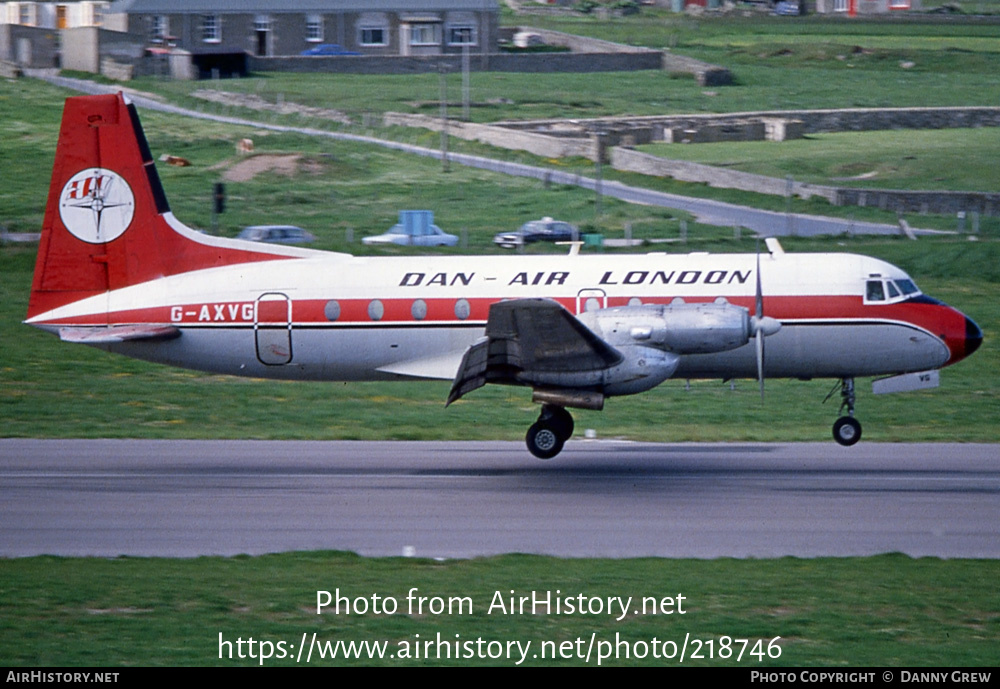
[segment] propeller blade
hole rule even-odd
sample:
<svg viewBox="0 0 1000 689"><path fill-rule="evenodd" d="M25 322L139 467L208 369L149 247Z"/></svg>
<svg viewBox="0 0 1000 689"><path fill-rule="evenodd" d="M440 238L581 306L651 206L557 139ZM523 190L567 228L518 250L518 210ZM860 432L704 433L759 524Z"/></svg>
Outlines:
<svg viewBox="0 0 1000 689"><path fill-rule="evenodd" d="M757 367L760 392L762 403L764 400L764 332L758 332L755 343Z"/></svg>
<svg viewBox="0 0 1000 689"><path fill-rule="evenodd" d="M759 239L757 243L756 262L756 295L755 308L756 332L755 341L757 372L762 403L764 399L764 340L765 334L761 328L760 325L763 320L763 307L762 286L760 266L760 246Z"/></svg>
<svg viewBox="0 0 1000 689"><path fill-rule="evenodd" d="M755 314L759 320L763 315L763 308L762 287L760 267L760 258L759 239L757 243L756 262L756 291Z"/></svg>

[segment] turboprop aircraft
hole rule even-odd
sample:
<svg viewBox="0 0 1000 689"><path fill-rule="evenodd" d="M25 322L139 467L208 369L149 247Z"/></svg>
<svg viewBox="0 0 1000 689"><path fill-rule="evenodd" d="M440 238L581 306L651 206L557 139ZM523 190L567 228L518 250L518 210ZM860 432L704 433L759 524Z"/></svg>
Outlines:
<svg viewBox="0 0 1000 689"><path fill-rule="evenodd" d="M334 381L440 379L453 381L448 404L488 383L528 386L542 411L525 438L530 452L543 459L557 455L574 430L568 408L602 409L606 398L644 392L671 378L758 378L762 392L765 377L839 379L843 414L832 427L836 442L850 446L862 436L855 412L855 376L887 376L886 388L931 385L938 369L967 357L982 343L982 331L965 315L921 293L907 273L881 260L852 254L785 254L773 239L766 254L582 255L577 248L564 255L513 256L363 257L208 236L184 226L171 213L134 106L122 94L74 97L66 100L26 322L56 334L63 340L175 366L251 377Z"/></svg>

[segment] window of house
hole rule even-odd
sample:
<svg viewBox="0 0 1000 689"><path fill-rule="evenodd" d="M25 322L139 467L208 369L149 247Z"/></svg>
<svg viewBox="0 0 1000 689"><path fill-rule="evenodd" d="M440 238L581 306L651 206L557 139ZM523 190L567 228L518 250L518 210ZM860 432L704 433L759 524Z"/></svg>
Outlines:
<svg viewBox="0 0 1000 689"><path fill-rule="evenodd" d="M388 32L386 27L380 26L361 26L360 31L359 43L363 46L384 46L388 44L387 38Z"/></svg>
<svg viewBox="0 0 1000 689"><path fill-rule="evenodd" d="M410 44L415 46L424 45L437 45L439 42L437 36L436 26L433 24L412 24L410 32Z"/></svg>
<svg viewBox="0 0 1000 689"><path fill-rule="evenodd" d="M270 31L270 17L267 15L255 15L254 22L254 31Z"/></svg>
<svg viewBox="0 0 1000 689"><path fill-rule="evenodd" d="M201 32L203 42L210 43L216 43L221 42L221 20L219 15L202 15Z"/></svg>
<svg viewBox="0 0 1000 689"><path fill-rule="evenodd" d="M833 9L834 12L847 12L849 8L848 5L848 0L834 0Z"/></svg>
<svg viewBox="0 0 1000 689"><path fill-rule="evenodd" d="M93 5L93 26L103 26L103 8L97 5Z"/></svg>
<svg viewBox="0 0 1000 689"><path fill-rule="evenodd" d="M34 6L26 3L19 4L19 24L29 26L34 25Z"/></svg>
<svg viewBox="0 0 1000 689"><path fill-rule="evenodd" d="M450 25L447 30L447 41L449 45L473 45L477 44L475 27L470 25Z"/></svg>
<svg viewBox="0 0 1000 689"><path fill-rule="evenodd" d="M306 22L306 40L309 42L322 42L324 38L323 28L323 19L321 15L314 14L312 15L307 15Z"/></svg>
<svg viewBox="0 0 1000 689"><path fill-rule="evenodd" d="M901 9L910 9L911 5L910 0L890 0L889 5L890 9L898 10Z"/></svg>
<svg viewBox="0 0 1000 689"><path fill-rule="evenodd" d="M150 23L149 31L150 39L154 42L163 42L165 38L169 33L168 17L164 15L153 15L149 17Z"/></svg>

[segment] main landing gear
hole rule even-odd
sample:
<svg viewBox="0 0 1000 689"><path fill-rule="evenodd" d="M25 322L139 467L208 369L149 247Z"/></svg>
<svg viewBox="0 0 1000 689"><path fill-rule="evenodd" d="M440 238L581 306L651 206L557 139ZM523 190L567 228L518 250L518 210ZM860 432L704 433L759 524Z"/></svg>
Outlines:
<svg viewBox="0 0 1000 689"><path fill-rule="evenodd" d="M556 456L561 451L566 440L570 438L574 430L574 422L572 417L563 407L552 405L543 405L539 418L529 429L526 436L527 449L535 456L541 459L549 459Z"/></svg>
<svg viewBox="0 0 1000 689"><path fill-rule="evenodd" d="M841 415L846 410L847 414L837 419L833 426L833 437L837 443L843 446L851 446L855 444L861 439L862 431L861 424L854 418L855 404L855 390L853 377L844 377L838 385L840 390L842 400L840 410ZM838 387L834 387L827 399L836 391Z"/></svg>

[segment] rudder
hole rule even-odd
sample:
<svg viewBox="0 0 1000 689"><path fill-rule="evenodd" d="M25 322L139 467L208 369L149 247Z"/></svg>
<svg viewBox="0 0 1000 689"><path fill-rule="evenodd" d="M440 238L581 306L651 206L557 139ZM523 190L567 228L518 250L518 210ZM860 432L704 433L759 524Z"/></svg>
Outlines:
<svg viewBox="0 0 1000 689"><path fill-rule="evenodd" d="M305 256L309 251L287 247L261 247L239 241L207 236L188 228L173 218L134 105L121 94L81 96L66 99L45 212L27 319L81 299L165 276L222 265Z"/></svg>

